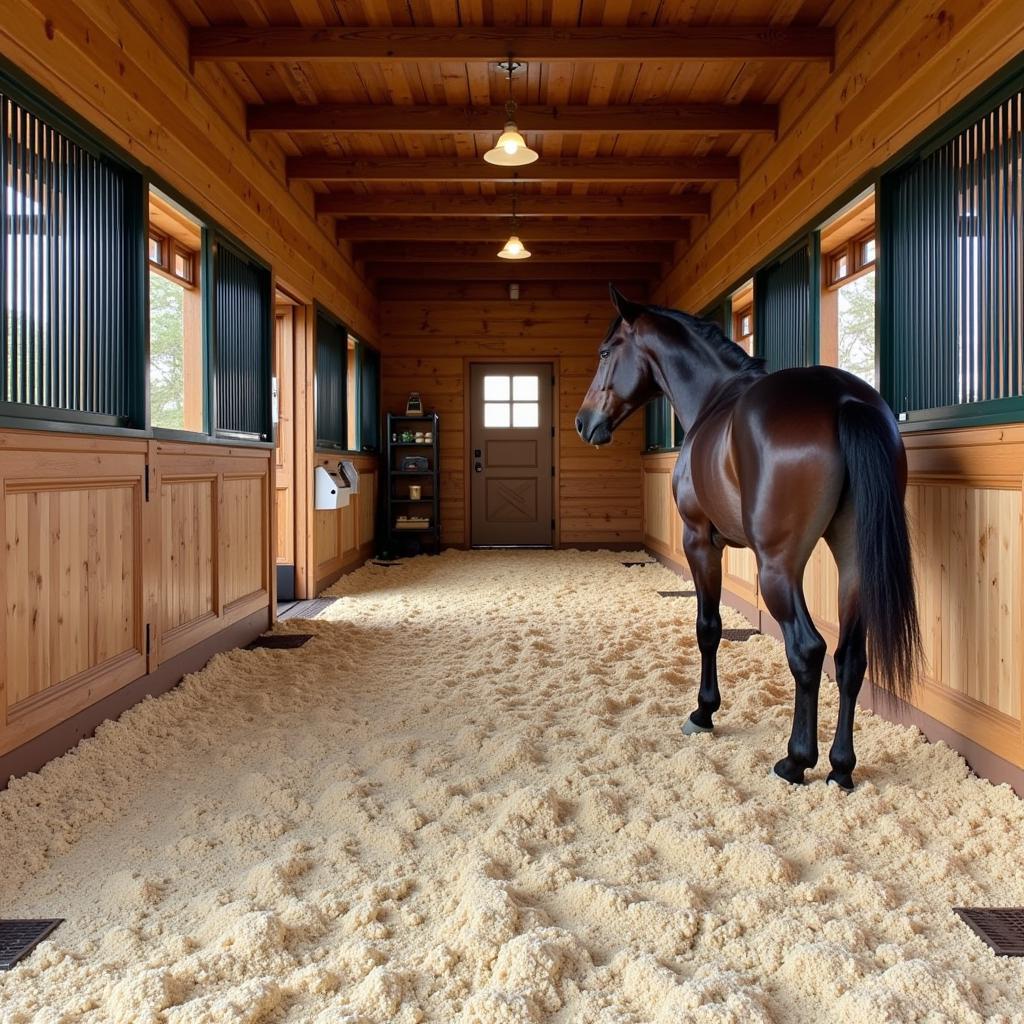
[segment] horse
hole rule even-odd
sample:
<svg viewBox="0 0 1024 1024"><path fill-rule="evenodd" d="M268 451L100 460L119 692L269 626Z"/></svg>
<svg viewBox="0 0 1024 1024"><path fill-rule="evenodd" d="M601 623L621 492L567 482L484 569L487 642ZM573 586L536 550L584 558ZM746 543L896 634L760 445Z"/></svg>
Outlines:
<svg viewBox="0 0 1024 1024"><path fill-rule="evenodd" d="M838 567L840 635L834 657L839 695L839 711L827 782L852 791L856 760L853 737L855 706L866 672L892 695L908 700L921 658L911 550L904 504L908 460L894 415L876 390L849 372L821 365L767 372L763 360L752 358L713 323L674 309L632 302L611 285L611 295L617 314L599 348L599 364L574 423L583 442L597 446L609 444L618 425L656 396L666 395L685 433L671 482L684 527L684 550L697 595L696 635L702 660L697 706L682 727L685 735L710 732L721 704L716 657L721 637L722 554L725 547L747 547L756 555L762 599L782 631L788 663L795 682L794 715L786 754L774 767L775 774L796 785L818 761L818 698L826 646L807 609L802 584L805 566L820 537L825 539Z"/></svg>

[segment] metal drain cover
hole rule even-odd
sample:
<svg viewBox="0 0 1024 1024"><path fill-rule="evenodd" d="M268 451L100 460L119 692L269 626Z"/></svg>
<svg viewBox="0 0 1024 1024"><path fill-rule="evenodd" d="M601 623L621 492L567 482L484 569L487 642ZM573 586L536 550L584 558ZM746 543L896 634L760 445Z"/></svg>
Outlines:
<svg viewBox="0 0 1024 1024"><path fill-rule="evenodd" d="M721 636L723 640L742 642L749 640L752 636L759 635L760 630L752 629L723 629Z"/></svg>
<svg viewBox="0 0 1024 1024"><path fill-rule="evenodd" d="M277 649L292 649L300 647L312 639L312 635L308 634L288 633L290 634L282 634L261 636L249 644L246 649L253 650L258 648Z"/></svg>
<svg viewBox="0 0 1024 1024"><path fill-rule="evenodd" d="M0 970L10 970L21 960L30 953L32 949L62 923L64 919L0 919Z"/></svg>
<svg viewBox="0 0 1024 1024"><path fill-rule="evenodd" d="M692 598L697 596L696 591L688 590L683 591L657 591L658 595L663 598Z"/></svg>
<svg viewBox="0 0 1024 1024"><path fill-rule="evenodd" d="M996 955L1020 957L1024 956L1024 908L953 908L955 913L963 920L965 924L989 945Z"/></svg>

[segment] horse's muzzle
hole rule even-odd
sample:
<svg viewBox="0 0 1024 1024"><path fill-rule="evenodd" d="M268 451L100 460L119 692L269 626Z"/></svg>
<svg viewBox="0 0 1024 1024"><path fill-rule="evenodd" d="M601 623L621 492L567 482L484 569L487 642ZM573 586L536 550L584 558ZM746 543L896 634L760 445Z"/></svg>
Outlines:
<svg viewBox="0 0 1024 1024"><path fill-rule="evenodd" d="M581 409L576 418L575 424L578 433L585 443L596 445L602 445L610 443L612 439L611 420L603 413L588 409Z"/></svg>

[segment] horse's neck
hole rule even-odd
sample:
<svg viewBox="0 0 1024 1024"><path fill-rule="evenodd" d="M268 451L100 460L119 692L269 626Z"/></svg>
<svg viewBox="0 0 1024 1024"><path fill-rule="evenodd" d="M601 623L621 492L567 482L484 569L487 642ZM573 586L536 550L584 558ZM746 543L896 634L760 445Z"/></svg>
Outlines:
<svg viewBox="0 0 1024 1024"><path fill-rule="evenodd" d="M651 348L656 376L685 432L689 430L709 405L720 399L740 374L735 368L728 367L719 351L702 339L693 336L693 340L681 345L677 340L661 337Z"/></svg>

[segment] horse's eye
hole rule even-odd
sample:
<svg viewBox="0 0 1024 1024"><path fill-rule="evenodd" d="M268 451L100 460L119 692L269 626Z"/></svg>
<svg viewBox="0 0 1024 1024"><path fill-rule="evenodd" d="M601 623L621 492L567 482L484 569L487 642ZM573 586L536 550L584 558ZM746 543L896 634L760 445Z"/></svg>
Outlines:
<svg viewBox="0 0 1024 1024"><path fill-rule="evenodd" d="M607 359L609 355L609 350L602 350L599 354L601 360Z"/></svg>

